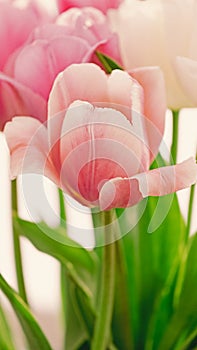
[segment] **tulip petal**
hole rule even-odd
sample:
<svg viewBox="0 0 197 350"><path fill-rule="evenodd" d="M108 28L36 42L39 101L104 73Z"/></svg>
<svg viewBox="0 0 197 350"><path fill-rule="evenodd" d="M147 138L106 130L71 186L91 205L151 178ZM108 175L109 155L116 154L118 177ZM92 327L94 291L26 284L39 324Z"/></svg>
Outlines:
<svg viewBox="0 0 197 350"><path fill-rule="evenodd" d="M11 177L12 179L16 178L19 174L24 173L35 173L45 175L49 177L54 182L58 183L58 179L54 168L50 161L49 157L48 144L47 131L46 127L34 118L28 117L15 117L12 121L7 123L5 127L4 131L10 151L11 159Z"/></svg>
<svg viewBox="0 0 197 350"><path fill-rule="evenodd" d="M73 64L62 72L58 76L55 81L51 92L49 98L49 117L54 115L63 110L68 108L69 105L76 100L80 100L92 102L105 102L107 99L107 77L103 70L94 64L88 63L82 64Z"/></svg>
<svg viewBox="0 0 197 350"><path fill-rule="evenodd" d="M133 132L143 142L146 147L148 146L147 134L146 125L146 119L143 115L144 101L144 92L141 85L133 78L126 72L116 69L118 70L113 70L111 74L108 79L108 87L109 99L111 103L111 107L123 113L132 124ZM148 157L148 161L150 161L149 156Z"/></svg>
<svg viewBox="0 0 197 350"><path fill-rule="evenodd" d="M92 7L86 7L81 9L77 8L73 8L63 13L57 18L56 23L61 25L70 35L80 37L86 40L91 45L96 46L97 50L112 58L120 64L122 64L119 45L118 36L110 30L108 22L106 16L104 16L102 12ZM101 64L96 55L94 55L93 62L101 66Z"/></svg>
<svg viewBox="0 0 197 350"><path fill-rule="evenodd" d="M165 84L163 75L161 70L157 67L147 67L143 68L134 69L129 73L139 82L143 88L144 96L144 114L146 118L146 128L148 135L151 158L151 161L156 157L160 143L162 139L164 131L166 110L166 101Z"/></svg>
<svg viewBox="0 0 197 350"><path fill-rule="evenodd" d="M55 81L49 97L48 107L49 115L50 139L51 145L54 145L60 137L61 132L61 128L65 114L60 112L67 109L72 102L79 100L88 101L92 103L97 102L105 102L107 98L107 77L103 70L94 64L81 64L80 65L74 64L69 67L59 74ZM50 123L53 126L56 122L55 129L54 127L50 127Z"/></svg>
<svg viewBox="0 0 197 350"><path fill-rule="evenodd" d="M134 79L126 72L116 69L118 70L113 70L108 80L108 86L110 102L112 102L115 106L120 104L120 110L122 105L123 109L123 113L126 114L128 119L132 122L132 110L138 112L139 114L143 113L143 92L142 88L138 82Z"/></svg>
<svg viewBox="0 0 197 350"><path fill-rule="evenodd" d="M121 178L113 179L105 183L100 192L99 199L101 210L108 210L114 207L126 207L134 205L147 196L161 196L189 187L197 181L197 165L194 159L191 158L177 165L160 168L143 173L138 174L130 178Z"/></svg>
<svg viewBox="0 0 197 350"><path fill-rule="evenodd" d="M106 13L109 8L117 8L120 4L123 1L121 0L58 0L58 5L60 13L61 12L68 10L69 8L76 7L82 7L89 6L97 8L104 13Z"/></svg>
<svg viewBox="0 0 197 350"><path fill-rule="evenodd" d="M113 109L107 108L98 108L86 102L77 101L69 107L62 126L61 143L61 158L62 170L61 177L64 188L68 188L74 197L83 204L83 200L87 200L88 202L97 203L98 197L98 189L105 180L119 176L127 177L140 171L147 169L146 156L146 149L142 141L135 133L133 127L123 114Z"/></svg>
<svg viewBox="0 0 197 350"><path fill-rule="evenodd" d="M6 3L0 3L0 44L1 42L0 51L0 70L2 70L10 54L24 43L28 37L28 36L33 29L39 22L37 16L34 11L30 8L25 9L21 9L17 8L10 4Z"/></svg>
<svg viewBox="0 0 197 350"><path fill-rule="evenodd" d="M183 89L187 96L191 99L195 106L197 103L197 92L196 94L197 88L197 61L184 57L177 57L175 66L177 74L178 77Z"/></svg>
<svg viewBox="0 0 197 350"><path fill-rule="evenodd" d="M45 121L46 119L47 108L46 101L42 97L15 80L0 72L0 105L1 113L0 124L0 128L3 128L4 124L14 116L21 115L29 115L38 119L41 121Z"/></svg>
<svg viewBox="0 0 197 350"><path fill-rule="evenodd" d="M44 99L48 100L50 90L57 75L60 72L72 63L78 63L83 61L91 49L89 45L82 39L74 37L66 36L52 39L50 42L43 40L39 40L23 48L18 55L15 61L15 70L14 75L16 80L29 87L36 93L40 94Z"/></svg>
<svg viewBox="0 0 197 350"><path fill-rule="evenodd" d="M97 50L102 53L113 59L116 63L122 66L123 64L120 52L119 42L117 34L114 33L104 41L98 46ZM95 55L94 59L94 63L101 65L101 63L98 59L96 55Z"/></svg>
<svg viewBox="0 0 197 350"><path fill-rule="evenodd" d="M81 9L77 8L73 8L63 13L57 17L56 23L62 26L70 35L80 37L87 41L91 46L98 42L105 41L112 35L106 17L103 13L96 9L92 7L86 7Z"/></svg>
<svg viewBox="0 0 197 350"><path fill-rule="evenodd" d="M174 68L174 60L177 55L182 56L186 53L190 53L190 40L192 37L195 29L194 20L196 23L196 15L194 7L195 0L187 0L183 1L177 0L170 1L160 0L141 1L135 0L124 1L118 10L110 10L108 16L112 28L119 36L122 56L125 69L129 70L137 67L154 66L160 66L164 74L165 79L168 107L175 110L185 107L192 107L191 101L185 96L177 79ZM196 48L196 39L194 43Z"/></svg>

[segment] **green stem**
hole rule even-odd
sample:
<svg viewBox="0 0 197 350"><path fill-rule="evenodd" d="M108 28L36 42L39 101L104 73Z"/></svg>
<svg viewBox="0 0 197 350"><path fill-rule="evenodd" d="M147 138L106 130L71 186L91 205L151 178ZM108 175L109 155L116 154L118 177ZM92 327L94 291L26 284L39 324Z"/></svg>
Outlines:
<svg viewBox="0 0 197 350"><path fill-rule="evenodd" d="M103 248L103 252L101 284L100 297L98 307L98 312L95 324L94 332L92 341L91 346L91 350L106 350L110 343L111 324L113 311L114 299L115 275L115 243L106 244ZM104 220L105 236L106 242L110 242L113 238L113 234L110 225L112 222L112 212L104 212Z"/></svg>
<svg viewBox="0 0 197 350"><path fill-rule="evenodd" d="M64 197L63 193L61 189L57 190L59 191L59 197L60 213L60 225L64 227L65 227L66 217L65 206L64 201Z"/></svg>
<svg viewBox="0 0 197 350"><path fill-rule="evenodd" d="M190 233L191 225L192 214L193 206L195 191L195 184L191 186L190 190L189 205L188 210L187 223L186 230L186 234L185 238L187 242Z"/></svg>
<svg viewBox="0 0 197 350"><path fill-rule="evenodd" d="M67 291L66 278L67 274L66 267L62 264L61 263L60 274L61 292L62 310L62 314L64 326L64 349L66 349L66 320L67 322L66 313L66 304L67 306L66 297ZM60 214L60 225L63 227L65 227L66 216L64 200L64 196L63 193L61 189L59 189L59 196Z"/></svg>
<svg viewBox="0 0 197 350"><path fill-rule="evenodd" d="M171 152L172 160L173 164L175 164L177 160L177 155L178 141L179 117L179 110L172 111L173 123L173 132L172 139Z"/></svg>
<svg viewBox="0 0 197 350"><path fill-rule="evenodd" d="M28 304L27 296L25 286L23 270L22 261L21 247L20 242L20 238L16 232L14 230L13 235L14 255L15 259L15 263L16 273L18 288L19 293L23 300ZM12 181L12 209L17 212L17 193L16 180Z"/></svg>

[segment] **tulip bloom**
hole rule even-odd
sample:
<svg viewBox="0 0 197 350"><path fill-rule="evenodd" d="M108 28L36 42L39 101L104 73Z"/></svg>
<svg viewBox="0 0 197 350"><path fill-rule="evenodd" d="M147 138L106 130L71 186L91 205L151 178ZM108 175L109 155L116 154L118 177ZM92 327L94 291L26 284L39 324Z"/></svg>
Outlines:
<svg viewBox="0 0 197 350"><path fill-rule="evenodd" d="M102 210L107 210L111 208L132 206L147 196L161 196L188 187L196 181L197 175L197 166L192 158L178 165L165 167L149 171L150 164L157 153L164 131L164 123L166 107L165 102L165 91L162 73L158 68L146 68L135 70L130 74L116 69L108 77L96 64L86 64L72 65L58 75L51 92L48 107L49 113L47 127L37 120L29 117L18 117L6 124L5 131L11 155L11 170L12 178L16 177L19 173L36 172L46 175L67 193L82 204L91 207L98 206Z"/></svg>
<svg viewBox="0 0 197 350"><path fill-rule="evenodd" d="M40 20L36 12L31 9L33 8L18 9L20 8L15 7L8 3L0 3L0 43L1 41L0 50L0 71L2 71L10 55L17 49L24 44L32 30L39 24Z"/></svg>
<svg viewBox="0 0 197 350"><path fill-rule="evenodd" d="M95 9L73 9L57 17L56 23L50 23L37 27L30 35L26 44L13 53L7 60L2 73L0 73L1 93L0 97L1 125L15 115L30 115L42 121L47 120L47 103L50 91L57 74L73 63L89 62L95 60L94 53L96 49L111 56L120 62L117 37L110 32L105 16L99 11Z"/></svg>
<svg viewBox="0 0 197 350"><path fill-rule="evenodd" d="M117 11L111 10L109 15L112 27L119 36L123 61L125 69L129 70L136 67L149 66L160 66L164 72L167 96L168 108L177 109L184 107L193 107L197 105L197 47L196 43L197 31L196 19L197 15L197 4L195 0L151 0L147 1L131 0L123 3Z"/></svg>
<svg viewBox="0 0 197 350"><path fill-rule="evenodd" d="M108 9L113 8L117 8L120 4L123 1L121 0L57 0L60 13L61 12L63 12L73 7L79 7L79 8L87 6L94 7L98 9L104 13L106 13Z"/></svg>
<svg viewBox="0 0 197 350"><path fill-rule="evenodd" d="M8 62L11 56L16 54L17 51L24 45L33 29L44 21L43 14L38 11L35 7L31 6L21 9L9 3L0 3L0 79L0 130L1 130L6 120L17 114L19 104L24 106L20 109L20 114L31 110L31 108L34 109L34 105L38 103L39 97L32 94L28 91L20 83L3 73ZM43 113L42 104L41 102L40 107ZM28 105L28 109L23 107Z"/></svg>
<svg viewBox="0 0 197 350"><path fill-rule="evenodd" d="M112 33L109 27L109 24L106 17L101 12L94 8L87 7L81 9L77 8L73 8L63 13L57 18L56 23L65 27L68 34L74 36L79 37L84 40L88 42L91 46L96 47L97 50L107 55L121 65L122 61L120 53L118 37L117 34ZM92 61L98 64L100 64L94 55Z"/></svg>

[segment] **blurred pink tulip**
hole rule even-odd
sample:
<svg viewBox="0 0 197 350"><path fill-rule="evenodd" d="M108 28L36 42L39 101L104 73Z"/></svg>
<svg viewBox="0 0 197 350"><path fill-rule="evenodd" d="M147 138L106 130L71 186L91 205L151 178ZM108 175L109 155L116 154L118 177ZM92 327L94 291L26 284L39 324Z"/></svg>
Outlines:
<svg viewBox="0 0 197 350"><path fill-rule="evenodd" d="M49 97L48 110L48 121L46 126L33 118L23 117L14 118L12 122L7 123L5 131L11 155L11 169L12 179L20 173L35 172L43 174L52 180L67 193L82 204L91 207L98 206L102 210L107 210L114 207L124 207L131 206L148 196L161 196L188 187L197 180L197 166L193 158L177 165L165 167L149 171L150 164L158 152L158 148L163 136L166 106L165 101L165 88L162 73L158 68L153 68L140 69L129 74L115 69L109 77L96 65L87 63L72 65L59 74L56 79ZM139 83L134 77L139 79Z"/></svg>
<svg viewBox="0 0 197 350"><path fill-rule="evenodd" d="M60 13L61 12L63 12L73 7L78 7L78 8L90 6L90 7L94 7L98 9L104 13L106 13L108 9L113 8L117 8L123 0L57 0L58 5Z"/></svg>
<svg viewBox="0 0 197 350"><path fill-rule="evenodd" d="M17 81L5 73L6 67L9 61L18 51L18 50L24 46L30 34L34 28L45 21L50 19L46 16L35 6L31 5L22 9L17 7L11 3L5 2L0 2L0 43L1 41L0 50L0 131L5 123L5 122L13 116L19 114L26 114L31 110L30 105L35 112L35 105L38 103L43 114L43 105L44 101L40 101L39 95L31 94L30 90L27 89Z"/></svg>
<svg viewBox="0 0 197 350"><path fill-rule="evenodd" d="M166 84L167 102L169 107L176 110L185 107L193 107L197 106L197 49L196 41L197 33L197 4L196 0L151 0L147 1L131 0L123 3L118 10L110 10L109 17L113 30L118 33L120 41L121 50L124 66L128 70L133 68L153 65L160 66L163 70Z"/></svg>
<svg viewBox="0 0 197 350"><path fill-rule="evenodd" d="M97 45L97 50L107 55L121 65L122 62L117 34L112 33L109 27L109 24L106 17L99 10L90 7L86 7L81 9L73 8L61 14L57 19L56 23L60 25L64 25L69 35L80 37L88 42L91 46ZM93 61L98 64L100 63L94 54Z"/></svg>
<svg viewBox="0 0 197 350"><path fill-rule="evenodd" d="M110 32L105 16L99 11L95 9L72 9L66 13L61 15L57 19L56 23L50 23L36 27L25 44L13 53L7 60L2 73L0 73L0 96L1 126L8 120L15 115L30 115L44 122L47 117L47 103L50 91L57 74L73 63L96 61L94 53L96 49L107 54L120 61L119 56L117 37ZM9 102L12 97L12 103Z"/></svg>
<svg viewBox="0 0 197 350"><path fill-rule="evenodd" d="M0 49L0 70L3 70L5 64L10 55L17 49L24 44L32 30L40 23L40 19L37 13L30 8L20 9L8 3L0 3L0 44L1 42Z"/></svg>

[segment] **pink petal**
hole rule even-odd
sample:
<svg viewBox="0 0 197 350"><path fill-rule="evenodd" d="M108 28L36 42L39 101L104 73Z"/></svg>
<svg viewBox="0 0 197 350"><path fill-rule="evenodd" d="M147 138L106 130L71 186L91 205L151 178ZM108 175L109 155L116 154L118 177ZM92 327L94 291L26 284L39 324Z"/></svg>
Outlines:
<svg viewBox="0 0 197 350"><path fill-rule="evenodd" d="M123 113L132 124L132 128L133 132L141 141L144 146L145 151L144 154L144 159L145 163L150 162L149 157L146 151L147 146L149 146L147 138L146 121L143 115L144 103L144 93L141 85L126 72L119 70L113 70L111 74L108 79L108 89L109 97L111 104L112 108L116 109Z"/></svg>
<svg viewBox="0 0 197 350"><path fill-rule="evenodd" d="M37 120L33 118L29 117L15 117L12 122L8 122L5 127L4 131L10 151L11 159L11 177L12 179L16 178L19 174L24 173L36 173L48 176L52 180L58 184L58 178L55 170L49 159L48 154L49 156L48 146L47 131L46 127Z"/></svg>
<svg viewBox="0 0 197 350"><path fill-rule="evenodd" d="M89 63L85 64L74 64L69 67L59 74L55 81L51 92L49 98L49 116L53 116L63 110L67 109L70 104L76 100L81 100L91 102L104 102L108 101L107 84L107 75L97 65Z"/></svg>
<svg viewBox="0 0 197 350"><path fill-rule="evenodd" d="M46 121L46 111L47 109L46 102L43 98L15 80L11 78L0 72L0 105L1 113L0 124L0 128L3 128L4 124L14 116L21 115L29 115L38 119L41 121Z"/></svg>
<svg viewBox="0 0 197 350"><path fill-rule="evenodd" d="M131 76L139 82L143 88L144 96L144 114L147 119L146 123L146 127L148 135L151 158L152 161L158 153L158 149L163 136L165 123L166 107L167 109L166 101L165 84L163 75L161 70L157 67L146 67L142 68L135 69L130 72Z"/></svg>
<svg viewBox="0 0 197 350"><path fill-rule="evenodd" d="M196 94L197 88L197 61L189 58L183 57L177 57L176 59L176 63L175 68L180 82L185 93L192 101L194 105L194 107L197 103L197 92Z"/></svg>
<svg viewBox="0 0 197 350"><path fill-rule="evenodd" d="M32 43L37 40L50 40L54 39L58 37L64 37L71 33L69 33L66 27L52 23L48 23L44 24L35 28L30 35L28 39L28 44Z"/></svg>
<svg viewBox="0 0 197 350"><path fill-rule="evenodd" d="M56 128L50 127L51 132L50 135L51 145L54 145L60 137L62 122L63 122L64 114L59 112L67 109L72 102L76 100L82 100L91 102L100 102L104 103L107 99L107 77L105 73L97 66L93 64L81 64L79 65L73 64L62 72L58 76L55 81L49 97L49 125L51 122L54 126L55 120L57 120Z"/></svg>
<svg viewBox="0 0 197 350"><path fill-rule="evenodd" d="M122 58L120 52L119 43L118 38L116 34L113 34L106 40L107 41L99 46L98 45L97 51L98 51L108 56L118 64L122 66L123 65ZM101 64L99 60L95 57L94 60L95 63L100 65Z"/></svg>
<svg viewBox="0 0 197 350"><path fill-rule="evenodd" d="M15 61L15 70L14 75L16 80L27 86L47 100L54 80L58 73L71 64L81 62L84 60L91 49L86 42L79 38L65 36L56 38L50 41L39 40L29 45L24 47L18 55Z"/></svg>
<svg viewBox="0 0 197 350"><path fill-rule="evenodd" d="M61 14L57 19L56 23L62 25L65 29L70 35L80 37L87 41L91 45L96 46L95 48L99 51L109 56L120 64L122 64L120 53L119 43L117 35L112 33L109 27L109 24L106 17L99 10L90 7L86 7L81 9L77 8L73 8ZM97 64L102 65L98 59L95 54L93 61Z"/></svg>
<svg viewBox="0 0 197 350"><path fill-rule="evenodd" d="M109 27L106 17L99 10L90 7L86 7L81 9L77 8L73 8L63 13L57 17L56 23L62 26L67 33L73 36L80 37L87 41L91 45L107 40L112 34Z"/></svg>
<svg viewBox="0 0 197 350"><path fill-rule="evenodd" d="M197 181L197 165L194 159L191 158L177 165L160 168L143 173L137 174L137 175L127 179L119 178L113 179L105 183L100 192L99 201L101 210L108 210L114 207L126 207L134 205L147 196L161 196L189 187Z"/></svg>
<svg viewBox="0 0 197 350"><path fill-rule="evenodd" d="M1 42L0 51L0 71L3 68L10 54L13 52L25 42L28 36L35 26L38 25L38 19L34 11L30 8L26 9L21 9L17 8L10 4L6 3L0 3L0 44Z"/></svg>
<svg viewBox="0 0 197 350"><path fill-rule="evenodd" d="M61 172L62 186L70 191L71 195L83 204L85 200L93 205L98 205L98 189L105 180L119 176L127 177L148 167L144 161L146 150L143 143L140 140L133 132L132 126L122 114L114 109L106 108L97 108L85 102L77 101L70 106L67 112L62 126L61 141L61 159L62 167Z"/></svg>
<svg viewBox="0 0 197 350"><path fill-rule="evenodd" d="M128 74L127 72L119 70L113 70L108 80L108 84L109 98L111 103L114 104L115 108L118 108L118 105L120 105L120 110L125 114L126 114L128 119L132 122L132 110L138 112L139 114L143 113L143 90L139 83Z"/></svg>
<svg viewBox="0 0 197 350"><path fill-rule="evenodd" d="M88 6L97 8L103 12L106 13L109 8L117 8L120 4L123 1L121 0L58 0L59 11L62 12L69 9L69 8L76 7L83 7Z"/></svg>

